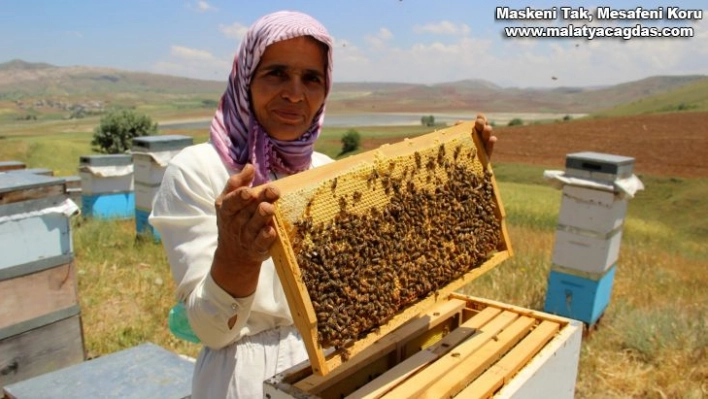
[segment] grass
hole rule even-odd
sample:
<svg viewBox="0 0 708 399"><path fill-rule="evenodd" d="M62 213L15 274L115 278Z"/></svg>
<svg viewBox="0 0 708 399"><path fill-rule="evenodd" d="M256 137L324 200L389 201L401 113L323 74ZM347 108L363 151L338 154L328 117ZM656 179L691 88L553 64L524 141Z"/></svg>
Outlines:
<svg viewBox="0 0 708 399"><path fill-rule="evenodd" d="M618 106L608 110L601 111L594 113L594 116L614 116L631 115L662 112L691 111L708 111L708 78L705 78L662 94L654 95L626 104Z"/></svg>
<svg viewBox="0 0 708 399"><path fill-rule="evenodd" d="M705 245L708 235L704 215L708 214L708 178L687 179L641 176L647 188L630 201L611 302L597 330L584 339L580 359L576 397L582 398L629 397L653 397L702 398L708 393L708 338L706 334L708 293L708 249ZM176 352L196 357L199 346L173 338L166 327L167 315L174 302L175 285L161 245L148 240L136 240L134 221L103 221L74 217L72 225L85 344L91 358L150 341ZM465 293L534 309L542 309L544 300L561 194L542 179L543 168L525 165L494 164L495 170L508 219L511 242L516 256L464 287ZM59 175L75 174L79 156L89 151L90 131L73 131L65 126L62 134L40 130L0 139L0 160L21 160L31 167L50 167ZM411 128L372 128L356 128L367 141L389 140L410 132ZM319 150L330 154L342 147L338 140L347 129L327 129L323 134ZM192 135L198 143L207 139L205 131L181 131L171 133Z"/></svg>

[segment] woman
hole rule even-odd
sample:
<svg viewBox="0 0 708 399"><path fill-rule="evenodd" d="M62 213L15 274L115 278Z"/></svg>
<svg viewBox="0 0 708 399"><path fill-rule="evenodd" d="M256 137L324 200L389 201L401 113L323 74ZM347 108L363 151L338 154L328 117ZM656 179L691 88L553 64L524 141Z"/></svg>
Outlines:
<svg viewBox="0 0 708 399"><path fill-rule="evenodd" d="M178 299L185 304L190 325L204 346L197 359L193 382L193 398L261 398L264 380L306 359L307 355L301 337L295 328L282 287L268 253L276 237L272 222L274 203L279 197L278 190L271 186L256 196L251 187L331 162L330 157L314 152L314 144L320 132L332 79L332 40L324 27L311 17L301 13L283 11L264 16L250 27L234 62L229 84L211 125L210 142L189 147L173 158L166 171L149 222L159 231L176 282Z"/></svg>

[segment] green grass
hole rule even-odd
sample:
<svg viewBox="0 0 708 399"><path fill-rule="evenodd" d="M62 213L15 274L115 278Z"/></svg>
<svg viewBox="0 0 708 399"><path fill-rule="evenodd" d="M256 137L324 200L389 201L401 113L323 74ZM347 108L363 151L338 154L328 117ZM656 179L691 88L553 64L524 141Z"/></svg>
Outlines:
<svg viewBox="0 0 708 399"><path fill-rule="evenodd" d="M702 397L708 377L708 340L705 333L708 316L705 305L708 301L708 250L705 244L708 238L704 215L708 214L708 178L688 179L641 176L646 188L630 201L625 224L620 257L610 305L597 330L583 340L576 397ZM167 313L174 302L174 284L161 244L136 239L134 221L99 221L74 217L72 225L85 344L90 356L102 355L150 341L179 353L196 356L199 346L174 338L166 328ZM507 217L514 256L464 288L465 293L533 309L543 308L562 191L550 187L542 176L544 167L498 163L494 167ZM64 124L65 133L39 131L0 139L0 160L22 160L32 167L50 167L59 175L75 174L79 156L89 152L90 131L73 131ZM363 139L388 139L428 132L407 127L357 128ZM341 144L337 141L348 129L325 129L321 142L334 142L329 151L339 151ZM177 131L164 133L192 135L197 143L207 139L205 131Z"/></svg>
<svg viewBox="0 0 708 399"><path fill-rule="evenodd" d="M708 77L668 92L644 98L637 101L615 107L614 108L593 113L594 116L616 116L631 115L664 112L687 111L708 111Z"/></svg>

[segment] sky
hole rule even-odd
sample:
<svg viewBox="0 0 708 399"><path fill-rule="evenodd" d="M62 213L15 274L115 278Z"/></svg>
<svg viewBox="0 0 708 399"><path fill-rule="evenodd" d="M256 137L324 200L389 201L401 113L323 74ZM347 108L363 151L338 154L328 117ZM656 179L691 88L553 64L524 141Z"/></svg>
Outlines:
<svg viewBox="0 0 708 399"><path fill-rule="evenodd" d="M0 0L0 62L18 59L33 62L44 62L59 66L98 66L221 81L227 78L236 52L246 29L262 15L284 9L306 12L322 22L334 39L334 82L379 82L386 81L430 84L469 79L483 79L504 87L584 87L616 84L658 75L708 74L708 6L704 0L666 2L646 1L640 3L621 0L602 3L590 1L487 2L470 0L144 0L66 0ZM693 37L669 38L566 37L562 38L510 38L504 30L510 27L567 27L572 24L577 30L586 27L585 36L593 29L620 29L689 28ZM663 12L662 19L598 20L597 7L610 7L617 11L643 9ZM546 20L498 20L506 6L509 11L506 16L530 7L536 10L556 10L556 17ZM566 17L578 16L586 19L567 19L562 10L569 7L579 12ZM681 12L671 14L679 19L668 19L671 7ZM692 15L681 15L688 10L697 11Z"/></svg>

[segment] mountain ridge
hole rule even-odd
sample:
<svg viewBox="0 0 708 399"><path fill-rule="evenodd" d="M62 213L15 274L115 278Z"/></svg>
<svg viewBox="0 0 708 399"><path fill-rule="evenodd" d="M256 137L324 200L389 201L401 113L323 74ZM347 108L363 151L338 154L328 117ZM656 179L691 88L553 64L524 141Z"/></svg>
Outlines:
<svg viewBox="0 0 708 399"><path fill-rule="evenodd" d="M431 84L396 82L335 82L327 104L329 112L418 112L471 109L487 112L551 112L590 113L617 105L634 102L642 98L667 92L708 78L708 75L661 75L618 84L598 87L503 87L484 79L469 79ZM18 58L0 64L0 100L45 99L68 97L110 96L148 102L156 102L177 96L187 96L217 102L224 90L226 82L198 79L104 67L76 66L57 66L41 62L28 62Z"/></svg>

